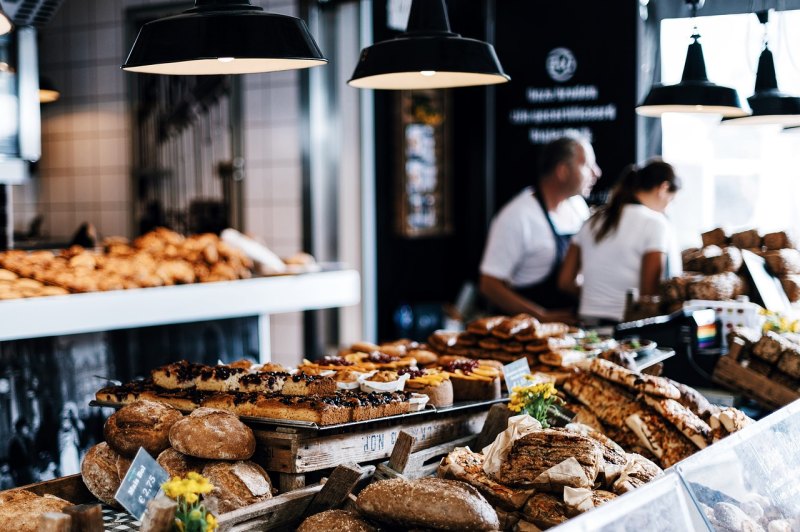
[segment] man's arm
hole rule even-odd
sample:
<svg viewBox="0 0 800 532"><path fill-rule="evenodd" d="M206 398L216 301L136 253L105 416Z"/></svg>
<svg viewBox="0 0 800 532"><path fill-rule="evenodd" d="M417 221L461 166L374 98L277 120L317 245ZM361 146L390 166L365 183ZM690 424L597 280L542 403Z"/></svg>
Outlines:
<svg viewBox="0 0 800 532"><path fill-rule="evenodd" d="M479 286L481 293L504 312L510 315L521 313L527 313L544 322L558 321L571 323L575 321L573 313L568 309L560 309L548 310L532 301L520 295L510 288L505 281L482 273Z"/></svg>
<svg viewBox="0 0 800 532"><path fill-rule="evenodd" d="M568 250L560 271L558 279L558 285L560 290L578 297L580 296L580 287L578 283L578 277L581 270L581 262L580 247L573 243L571 243Z"/></svg>

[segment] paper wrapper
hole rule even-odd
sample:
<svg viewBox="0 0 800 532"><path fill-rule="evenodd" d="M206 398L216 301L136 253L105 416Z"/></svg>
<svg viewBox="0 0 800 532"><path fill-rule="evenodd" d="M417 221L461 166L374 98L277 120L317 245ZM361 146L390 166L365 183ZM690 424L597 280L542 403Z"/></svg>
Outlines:
<svg viewBox="0 0 800 532"><path fill-rule="evenodd" d="M543 429L541 425L536 419L527 414L514 416L509 418L508 423L508 428L497 436L493 442L482 450L484 457L483 471L492 478L499 471L513 445L514 441L532 432Z"/></svg>
<svg viewBox="0 0 800 532"><path fill-rule="evenodd" d="M360 387L363 392L368 393L382 393L403 391L406 381L411 377L407 373L398 377L396 381L384 382L371 381L364 377L359 378Z"/></svg>
<svg viewBox="0 0 800 532"><path fill-rule="evenodd" d="M584 469L575 457L571 457L541 473L533 482L534 486L538 491L559 492L567 487L580 488L590 488L594 482L588 478Z"/></svg>
<svg viewBox="0 0 800 532"><path fill-rule="evenodd" d="M564 502L568 509L571 516L583 513L594 508L594 503L591 489L585 488L573 488L568 486L564 488Z"/></svg>
<svg viewBox="0 0 800 532"><path fill-rule="evenodd" d="M644 447L654 455L660 459L663 455L663 451L645 423L638 414L632 414L625 419L626 425L635 433L643 447Z"/></svg>

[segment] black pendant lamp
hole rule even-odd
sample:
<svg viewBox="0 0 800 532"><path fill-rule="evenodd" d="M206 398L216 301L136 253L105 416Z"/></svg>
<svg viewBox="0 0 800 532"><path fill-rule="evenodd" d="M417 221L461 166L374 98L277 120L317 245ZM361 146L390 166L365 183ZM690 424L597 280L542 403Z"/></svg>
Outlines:
<svg viewBox="0 0 800 532"><path fill-rule="evenodd" d="M10 19L7 14L3 10L2 5L0 5L0 35L4 35L12 31L13 25Z"/></svg>
<svg viewBox="0 0 800 532"><path fill-rule="evenodd" d="M327 63L304 22L294 17L264 12L262 8L251 5L248 0L195 0L195 7L178 15L155 20L142 26L123 68L128 71L140 73L184 75L244 74L307 68Z"/></svg>
<svg viewBox="0 0 800 532"><path fill-rule="evenodd" d="M60 92L49 78L45 77L40 77L39 82L39 102L44 104L56 102L60 97Z"/></svg>
<svg viewBox="0 0 800 532"><path fill-rule="evenodd" d="M435 89L498 84L508 82L511 78L503 71L492 45L483 41L463 37L451 31L444 0L413 0L406 32L396 38L374 44L362 50L357 66L348 84L354 87L361 88L399 90Z"/></svg>
<svg viewBox="0 0 800 532"><path fill-rule="evenodd" d="M698 40L701 36L695 31L692 36L693 42L689 45L681 82L674 85L655 84L641 105L635 109L637 113L644 116L658 117L667 112L689 113L719 114L725 117L736 117L745 116L749 113L743 106L735 89L714 84L708 80L702 47ZM696 16L696 11L701 0L686 0L692 10L692 17Z"/></svg>
<svg viewBox="0 0 800 532"><path fill-rule="evenodd" d="M773 56L768 47L766 28L769 14L768 10L756 13L765 30L764 47L759 58L754 94L747 99L752 111L752 116L723 120L723 125L762 125L771 124L787 126L800 126L800 97L792 96L779 91L777 81Z"/></svg>

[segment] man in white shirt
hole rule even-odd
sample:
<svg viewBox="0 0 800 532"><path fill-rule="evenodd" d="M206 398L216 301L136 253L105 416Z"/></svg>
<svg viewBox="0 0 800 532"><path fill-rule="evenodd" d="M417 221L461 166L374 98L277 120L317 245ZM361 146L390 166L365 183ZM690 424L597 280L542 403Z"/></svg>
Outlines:
<svg viewBox="0 0 800 532"><path fill-rule="evenodd" d="M540 154L538 176L533 187L526 188L501 209L492 222L481 266L480 292L493 304L508 314L528 313L543 321L574 321L575 297L560 291L557 283L559 270L571 238L589 216L588 208L582 196L589 192L601 174L592 147L586 140L573 137L563 137L544 146Z"/></svg>

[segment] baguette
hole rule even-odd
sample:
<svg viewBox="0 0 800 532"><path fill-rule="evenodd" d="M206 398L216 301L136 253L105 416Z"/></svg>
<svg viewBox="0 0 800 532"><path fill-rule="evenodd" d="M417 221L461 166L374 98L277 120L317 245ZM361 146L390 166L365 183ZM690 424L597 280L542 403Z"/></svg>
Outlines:
<svg viewBox="0 0 800 532"><path fill-rule="evenodd" d="M498 516L493 508L475 488L462 482L433 478L423 478L411 481L401 478L374 482L365 488L357 498L356 505L359 511L368 518L407 529L418 528L461 531L467 530L480 531L491 531L499 529Z"/></svg>

